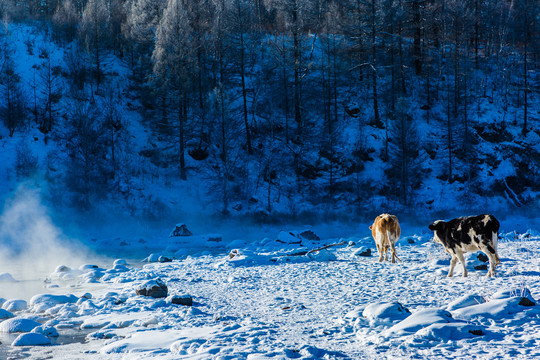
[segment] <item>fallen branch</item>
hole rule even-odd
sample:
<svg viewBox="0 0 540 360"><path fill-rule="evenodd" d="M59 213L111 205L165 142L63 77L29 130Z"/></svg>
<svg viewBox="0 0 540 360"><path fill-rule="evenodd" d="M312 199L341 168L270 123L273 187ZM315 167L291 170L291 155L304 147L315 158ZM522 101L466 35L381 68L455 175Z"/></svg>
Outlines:
<svg viewBox="0 0 540 360"><path fill-rule="evenodd" d="M303 256L311 254L322 250L327 249L331 247L344 245L347 243L344 241L340 241L342 242L330 244L317 248L310 250L299 251L299 252L288 254L282 255L285 256Z"/></svg>

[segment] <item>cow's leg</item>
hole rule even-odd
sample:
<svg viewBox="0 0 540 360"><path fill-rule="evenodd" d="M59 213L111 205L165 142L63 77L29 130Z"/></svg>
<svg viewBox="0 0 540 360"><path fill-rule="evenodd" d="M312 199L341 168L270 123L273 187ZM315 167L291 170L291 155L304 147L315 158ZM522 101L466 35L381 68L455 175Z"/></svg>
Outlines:
<svg viewBox="0 0 540 360"><path fill-rule="evenodd" d="M458 259L456 256L457 255L452 255L452 257L450 263L450 267L449 272L447 276L447 277L451 277L453 276L453 272Z"/></svg>
<svg viewBox="0 0 540 360"><path fill-rule="evenodd" d="M489 277L490 277L495 275L496 267L497 265L500 261L495 250L492 246L489 245L484 247L481 250L488 256L489 260L489 269L487 275Z"/></svg>
<svg viewBox="0 0 540 360"><path fill-rule="evenodd" d="M378 261L381 262L383 257L383 251L382 247L377 241L376 244L377 250L379 254L379 258Z"/></svg>
<svg viewBox="0 0 540 360"><path fill-rule="evenodd" d="M458 258L462 265L463 271L462 273L463 277L467 277L468 275L468 273L466 269L466 263L462 252L461 251L457 251L456 254Z"/></svg>

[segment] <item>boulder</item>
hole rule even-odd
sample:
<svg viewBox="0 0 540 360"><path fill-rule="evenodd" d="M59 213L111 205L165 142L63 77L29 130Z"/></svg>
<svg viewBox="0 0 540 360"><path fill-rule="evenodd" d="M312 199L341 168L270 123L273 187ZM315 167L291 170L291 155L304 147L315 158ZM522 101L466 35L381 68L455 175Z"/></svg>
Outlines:
<svg viewBox="0 0 540 360"><path fill-rule="evenodd" d="M138 287L135 291L137 295L146 296L157 298L162 298L167 297L168 289L161 279L151 280L145 282Z"/></svg>
<svg viewBox="0 0 540 360"><path fill-rule="evenodd" d="M368 257L372 256L371 249L372 248L370 248L361 247L354 251L353 255L355 256L359 256Z"/></svg>
<svg viewBox="0 0 540 360"><path fill-rule="evenodd" d="M187 227L184 223L178 223L180 224L176 224L175 228L172 230L169 236L170 237L178 237L183 236L183 237L192 235L192 233Z"/></svg>
<svg viewBox="0 0 540 360"><path fill-rule="evenodd" d="M486 263L490 260L489 259L484 253L478 253L477 256L476 256L479 261Z"/></svg>
<svg viewBox="0 0 540 360"><path fill-rule="evenodd" d="M175 295L171 297L171 303L174 304L188 306L192 306L193 304L193 300L191 296L189 295Z"/></svg>
<svg viewBox="0 0 540 360"><path fill-rule="evenodd" d="M312 230L306 230L299 233L299 237L300 237L307 240L316 241L320 240L320 237L315 234Z"/></svg>

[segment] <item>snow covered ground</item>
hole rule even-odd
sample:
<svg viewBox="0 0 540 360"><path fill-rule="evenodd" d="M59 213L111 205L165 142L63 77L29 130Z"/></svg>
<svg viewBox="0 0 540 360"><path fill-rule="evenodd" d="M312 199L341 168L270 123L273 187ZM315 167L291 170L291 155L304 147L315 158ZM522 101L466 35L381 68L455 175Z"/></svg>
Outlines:
<svg viewBox="0 0 540 360"><path fill-rule="evenodd" d="M47 276L45 285L30 299L16 299L2 292L4 311L0 312L0 359L191 359L315 359L428 358L531 359L540 356L540 307L535 300L540 298L540 236L537 231L520 232L503 232L499 244L500 263L496 278L487 278L477 254L470 254L468 264L469 278L462 278L459 265L454 278L446 278L450 260L440 245L433 243L428 231L405 232L398 244L397 252L403 263L378 263L373 242L366 227L365 237L328 238L322 235L320 240L303 230L277 232L271 237L261 237L254 241L224 240L217 234L162 238L149 260L177 258L169 262L109 261L99 265L82 264L77 268L54 264L56 270ZM137 295L136 291L147 282L154 283L159 279L167 286L168 297L159 298ZM95 245L98 249L112 243L97 238ZM172 303L192 297L192 306ZM305 253L329 244L341 244L319 251ZM2 275L3 284L12 281L8 275ZM359 256L369 248L373 256ZM143 251L148 245L133 243ZM117 246L115 252L122 254L122 246Z"/></svg>

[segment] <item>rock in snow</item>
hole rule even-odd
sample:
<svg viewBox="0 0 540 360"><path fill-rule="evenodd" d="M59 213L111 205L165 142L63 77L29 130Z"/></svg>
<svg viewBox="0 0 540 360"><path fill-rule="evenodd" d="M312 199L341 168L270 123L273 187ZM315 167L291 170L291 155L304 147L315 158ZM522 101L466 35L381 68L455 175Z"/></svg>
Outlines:
<svg viewBox="0 0 540 360"><path fill-rule="evenodd" d="M167 286L159 279L155 280L150 280L145 282L138 287L135 291L137 295L148 296L156 298L160 298L167 297L168 291Z"/></svg>
<svg viewBox="0 0 540 360"><path fill-rule="evenodd" d="M368 305L363 311L362 315L369 320L371 324L378 322L391 322L400 321L406 318L411 315L411 312L401 304L397 302L387 303L382 302L378 303L373 303Z"/></svg>
<svg viewBox="0 0 540 360"><path fill-rule="evenodd" d="M170 298L172 304L182 305L187 306L192 306L193 304L193 300L191 296L189 295L175 295Z"/></svg>
<svg viewBox="0 0 540 360"><path fill-rule="evenodd" d="M361 247L359 248L353 252L353 256L357 256L368 257L372 256L371 248L363 247Z"/></svg>
<svg viewBox="0 0 540 360"><path fill-rule="evenodd" d="M25 310L27 307L27 302L24 300L14 299L10 299L12 300L8 300L2 305L2 309L12 312Z"/></svg>
<svg viewBox="0 0 540 360"><path fill-rule="evenodd" d="M45 326L41 325L43 326L38 326L34 328L31 332L41 334L48 337L58 337L59 335L58 331L53 327L49 326Z"/></svg>
<svg viewBox="0 0 540 360"><path fill-rule="evenodd" d="M6 333L29 332L33 330L36 327L40 326L41 324L35 321L29 319L19 318L14 318L3 321L0 325L0 332Z"/></svg>
<svg viewBox="0 0 540 360"><path fill-rule="evenodd" d="M20 335L13 341L12 346L32 346L47 345L51 345L51 340L43 334L37 333L26 333Z"/></svg>
<svg viewBox="0 0 540 360"><path fill-rule="evenodd" d="M170 237L190 236L192 235L192 233L187 227L184 223L178 223L180 224L176 224L175 228L172 230L169 236Z"/></svg>

